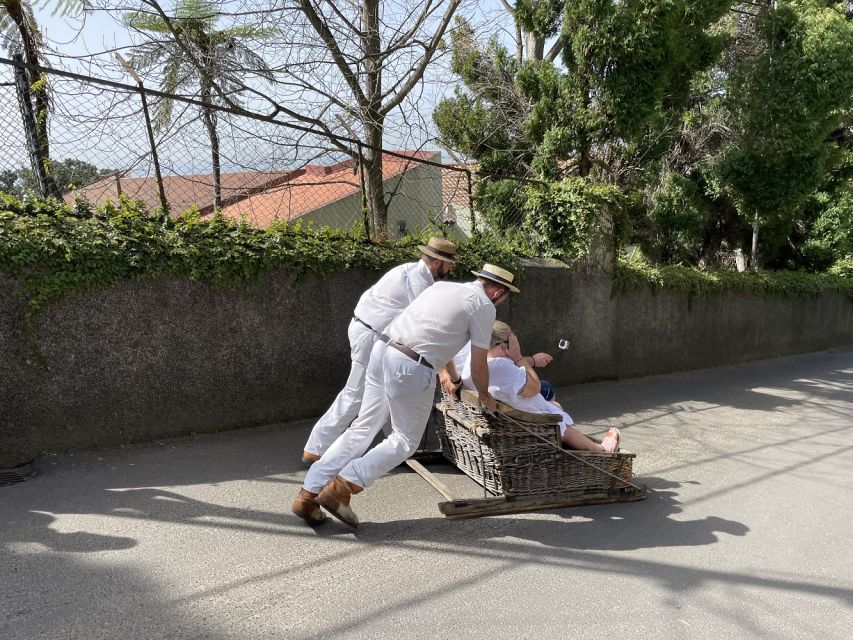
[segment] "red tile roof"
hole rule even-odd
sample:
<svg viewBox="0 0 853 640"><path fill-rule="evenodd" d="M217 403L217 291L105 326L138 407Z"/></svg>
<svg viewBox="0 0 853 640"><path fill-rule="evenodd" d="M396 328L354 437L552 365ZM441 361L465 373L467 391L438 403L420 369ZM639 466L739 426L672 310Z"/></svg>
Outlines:
<svg viewBox="0 0 853 640"><path fill-rule="evenodd" d="M352 170L352 159L332 165L308 165L300 169L278 172L252 172L224 173L220 176L223 202L222 213L227 217L238 219L245 214L256 226L265 227L275 220L292 220L341 199L357 194L360 190L360 176ZM118 200L119 192L126 197L142 200L150 211L161 207L156 181L154 177L136 178L113 175L64 195L68 204L81 197L95 204ZM213 175L201 175L163 176L164 189L171 215L176 216L196 205L204 217L213 214ZM401 151L402 158L396 155L383 154L383 180L385 181L420 165L419 160L438 160L438 153L429 151ZM448 204L468 205L467 182L464 173L442 168L443 205L446 211Z"/></svg>
<svg viewBox="0 0 853 640"><path fill-rule="evenodd" d="M130 198L142 200L150 211L160 207L160 202L156 179L152 177L140 178L124 177L113 175L64 195L65 201L70 204L76 199L82 197L95 204L100 204L109 200L118 201L120 188L121 194ZM163 177L164 192L172 215L178 215L195 205L204 213L213 210L213 178L211 174L205 175L180 175ZM281 172L254 172L222 173L221 178L221 188L223 203L234 202L262 190L272 188L285 181L300 170Z"/></svg>
<svg viewBox="0 0 853 640"><path fill-rule="evenodd" d="M328 167L310 165L297 175L268 189L222 208L223 216L238 219L244 215L257 226L265 227L276 220L292 220L339 200L360 193L360 175L352 169L352 160ZM383 182L420 165L419 160L435 160L437 153L401 151L407 158L383 154Z"/></svg>

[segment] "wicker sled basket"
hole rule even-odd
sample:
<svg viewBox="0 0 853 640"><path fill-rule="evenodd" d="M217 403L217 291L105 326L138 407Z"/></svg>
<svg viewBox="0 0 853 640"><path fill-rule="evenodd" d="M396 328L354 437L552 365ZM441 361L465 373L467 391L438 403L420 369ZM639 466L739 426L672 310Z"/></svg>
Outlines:
<svg viewBox="0 0 853 640"><path fill-rule="evenodd" d="M465 390L460 401L443 393L431 421L439 441L443 455L462 471L491 493L500 496L529 496L543 494L575 494L616 495L630 490L633 476L632 464L635 454L574 451L567 453L560 449L560 416L555 414L533 414L513 409L499 402L497 414L487 415L477 408L477 395Z"/></svg>

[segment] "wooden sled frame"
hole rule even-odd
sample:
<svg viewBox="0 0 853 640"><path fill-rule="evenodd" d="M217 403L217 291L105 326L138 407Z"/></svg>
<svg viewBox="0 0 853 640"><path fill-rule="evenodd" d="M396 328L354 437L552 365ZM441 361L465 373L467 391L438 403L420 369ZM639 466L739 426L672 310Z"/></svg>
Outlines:
<svg viewBox="0 0 853 640"><path fill-rule="evenodd" d="M458 519L526 512L584 505L637 501L646 498L648 494L647 488L634 482L615 478L611 487L598 486L593 490L540 492L529 495L518 494L479 498L458 498L450 488L420 463L435 460L440 454L479 484L484 485L473 474L458 465L448 451L420 451L406 463L446 499L438 504L439 510L449 519ZM489 418L478 411L475 395L466 390L462 394L462 400L467 406L467 412L480 415L476 424L449 409L454 400L447 397L437 404L429 426L441 430L446 420L454 420L479 436L488 431L488 427L483 428L483 420L490 425ZM498 402L498 411L513 422L553 426L558 443L560 415L529 414ZM625 458L633 458L635 454L605 454ZM576 465L584 465L583 461L577 460ZM549 443L542 443L546 451Z"/></svg>

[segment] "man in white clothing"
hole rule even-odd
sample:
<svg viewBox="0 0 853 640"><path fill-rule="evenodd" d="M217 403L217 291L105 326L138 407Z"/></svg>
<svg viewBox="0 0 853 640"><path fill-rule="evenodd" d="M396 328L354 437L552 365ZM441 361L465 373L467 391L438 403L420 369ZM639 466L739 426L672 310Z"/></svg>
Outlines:
<svg viewBox="0 0 853 640"><path fill-rule="evenodd" d="M495 400L488 391L489 383L486 357L496 313L495 305L508 299L510 291L517 292L512 273L487 263L482 270L474 272L478 280L464 284L444 282L435 284L417 298L391 323L382 339L374 344L369 363L360 415L307 472L303 486L292 506L292 512L314 526L326 519L320 504L349 526L358 527L358 518L349 506L351 496L372 485L374 481L404 461L416 450L427 421L434 396L436 370L446 367L454 380L457 374L451 358L470 340L472 377L482 406L487 411L495 411ZM392 433L377 446L365 454L372 441L390 415Z"/></svg>
<svg viewBox="0 0 853 640"><path fill-rule="evenodd" d="M348 330L351 352L351 369L347 382L325 414L316 423L305 445L302 458L304 462L314 463L358 415L362 400L366 370L372 348L379 334L419 295L435 282L447 276L455 264L456 247L453 243L441 238L433 237L420 250L423 255L419 261L400 265L389 270L371 287L363 293L356 306Z"/></svg>

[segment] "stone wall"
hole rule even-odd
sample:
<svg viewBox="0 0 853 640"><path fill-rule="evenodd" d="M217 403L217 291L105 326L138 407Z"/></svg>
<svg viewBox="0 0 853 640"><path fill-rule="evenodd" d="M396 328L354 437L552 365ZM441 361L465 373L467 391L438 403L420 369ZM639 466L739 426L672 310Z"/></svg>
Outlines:
<svg viewBox="0 0 853 640"><path fill-rule="evenodd" d="M52 305L37 316L35 336L45 363L26 363L29 354L18 323L23 304L15 281L0 273L0 468L18 465L46 452L119 444L181 434L219 430L312 417L321 414L347 377L349 357L346 328L358 296L378 275L352 272L325 279L310 279L294 287L286 273L275 274L254 288L222 288L168 278L145 282L127 282ZM741 294L722 294L694 300L690 307L684 294L637 292L612 299L609 276L536 266L527 268L521 295L499 309L499 317L511 323L520 335L525 352L546 351L557 356L545 375L557 385L714 366L853 344L853 301L827 293L816 299L759 298ZM556 349L560 337L572 343L566 352Z"/></svg>

